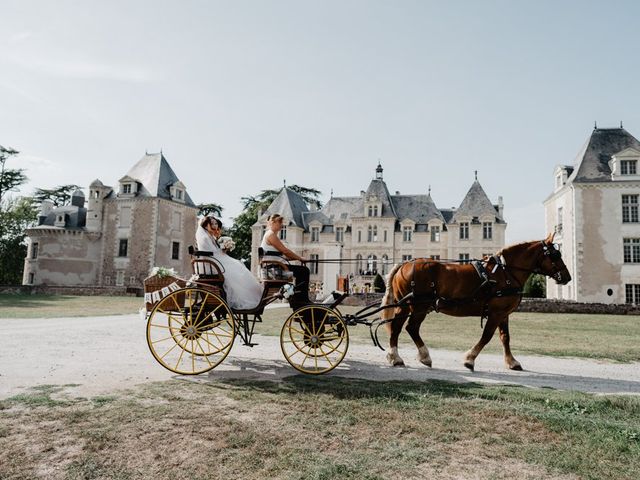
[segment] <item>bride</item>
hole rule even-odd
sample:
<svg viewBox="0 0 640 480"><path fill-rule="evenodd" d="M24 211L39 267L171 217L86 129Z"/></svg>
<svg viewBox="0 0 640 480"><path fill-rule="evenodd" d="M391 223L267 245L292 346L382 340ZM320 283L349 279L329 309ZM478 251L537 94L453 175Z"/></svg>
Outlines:
<svg viewBox="0 0 640 480"><path fill-rule="evenodd" d="M196 241L198 250L213 252L213 258L221 264L224 270L224 287L227 302L232 309L247 310L255 308L259 303L262 297L263 287L240 261L228 256L219 246L217 240L221 235L222 222L215 217L207 216L201 221L196 233Z"/></svg>

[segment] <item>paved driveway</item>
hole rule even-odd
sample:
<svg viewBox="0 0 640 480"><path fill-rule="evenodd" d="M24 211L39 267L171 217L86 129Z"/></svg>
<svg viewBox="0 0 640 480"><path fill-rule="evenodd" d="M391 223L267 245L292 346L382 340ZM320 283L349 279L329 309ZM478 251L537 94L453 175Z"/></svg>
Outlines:
<svg viewBox="0 0 640 480"><path fill-rule="evenodd" d="M210 373L194 377L180 377L162 368L152 357L146 344L145 331L146 322L137 315L48 319L0 319L0 399L23 392L31 387L48 384L74 384L66 390L72 394L87 396L101 394L147 382L178 378L196 381L207 381L218 378L277 379L297 374L284 360L276 337L254 336L259 345L252 348L242 346L238 341L223 364ZM461 364L462 351L431 350L434 368L428 369L415 360L414 348L401 348L400 353L407 363L406 368L393 368L386 365L383 352L370 345L351 344L345 360L330 375L361 378L379 381L394 380L422 381L432 379L460 382L503 383L600 393L640 394L640 364L622 364L600 361L517 355L526 371L512 372L504 369L501 355L481 354L476 361L476 372L468 372Z"/></svg>

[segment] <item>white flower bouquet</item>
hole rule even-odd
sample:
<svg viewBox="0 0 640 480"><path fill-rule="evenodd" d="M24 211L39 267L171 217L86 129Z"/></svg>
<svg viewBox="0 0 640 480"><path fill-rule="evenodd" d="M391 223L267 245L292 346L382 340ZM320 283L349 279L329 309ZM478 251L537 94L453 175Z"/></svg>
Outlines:
<svg viewBox="0 0 640 480"><path fill-rule="evenodd" d="M231 237L225 236L221 236L218 240L218 242L221 247L225 252L229 252L233 251L235 247L235 243Z"/></svg>
<svg viewBox="0 0 640 480"><path fill-rule="evenodd" d="M150 277L156 275L160 278L168 277L171 276L175 277L177 276L177 272L172 268L162 267L153 267L153 268L150 273Z"/></svg>

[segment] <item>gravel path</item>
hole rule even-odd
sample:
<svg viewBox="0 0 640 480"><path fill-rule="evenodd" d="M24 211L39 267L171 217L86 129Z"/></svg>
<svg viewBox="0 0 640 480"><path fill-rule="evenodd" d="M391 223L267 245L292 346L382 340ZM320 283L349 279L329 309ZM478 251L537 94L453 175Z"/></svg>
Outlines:
<svg viewBox="0 0 640 480"><path fill-rule="evenodd" d="M254 336L258 345L252 348L242 346L238 339L226 361L212 372L195 377L180 377L164 369L152 357L146 344L144 322L137 314L105 317L42 319L0 319L0 399L21 393L39 385L74 385L67 388L68 393L85 396L105 394L142 383L177 378L204 381L220 378L275 380L298 374L283 358L277 337ZM345 359L330 375L379 381L398 380L422 381L432 379L453 381L521 385L606 394L640 394L640 363L622 364L603 361L524 355L516 355L526 370L522 372L512 372L504 368L501 355L481 354L476 361L476 372L470 372L461 365L462 352L432 349L433 370L421 365L415 358L415 349L409 347L401 348L400 353L408 365L403 368L391 368L384 362L384 352L372 346L352 343Z"/></svg>

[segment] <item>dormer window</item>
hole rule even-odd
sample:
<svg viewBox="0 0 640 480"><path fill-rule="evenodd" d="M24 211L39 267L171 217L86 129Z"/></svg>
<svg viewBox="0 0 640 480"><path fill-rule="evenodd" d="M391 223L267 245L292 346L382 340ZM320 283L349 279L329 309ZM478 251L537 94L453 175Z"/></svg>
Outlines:
<svg viewBox="0 0 640 480"><path fill-rule="evenodd" d="M620 174L623 175L636 175L637 173L637 160L621 160L620 163Z"/></svg>
<svg viewBox="0 0 640 480"><path fill-rule="evenodd" d="M123 184L122 194L131 194L132 192L132 185L129 183L125 183L127 184Z"/></svg>
<svg viewBox="0 0 640 480"><path fill-rule="evenodd" d="M176 190L176 195L175 195L177 200L182 200L183 198L183 191L181 190Z"/></svg>
<svg viewBox="0 0 640 480"><path fill-rule="evenodd" d="M171 185L169 189L172 199L177 202L184 203L186 199L186 192L184 184L179 181Z"/></svg>

